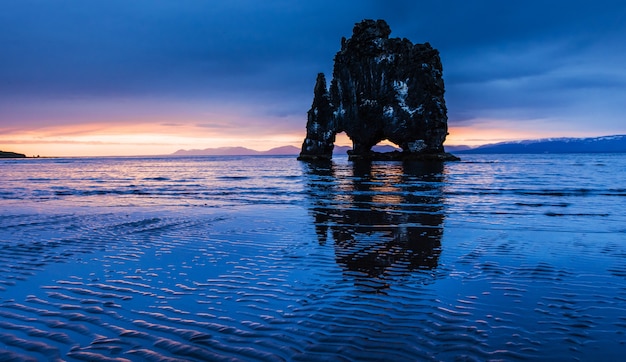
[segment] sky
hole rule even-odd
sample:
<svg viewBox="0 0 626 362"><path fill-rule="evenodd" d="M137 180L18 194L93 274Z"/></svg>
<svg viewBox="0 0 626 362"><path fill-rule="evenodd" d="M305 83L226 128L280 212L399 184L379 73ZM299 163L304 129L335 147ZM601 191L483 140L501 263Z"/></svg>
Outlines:
<svg viewBox="0 0 626 362"><path fill-rule="evenodd" d="M341 37L350 37L354 24L364 19L385 19L391 28L391 37L407 38L415 43L428 42L441 52L450 130L446 145L475 145L511 140L553 137L589 137L626 133L626 1L528 0L523 1L479 0L288 1L284 0L0 0L0 150L47 156L140 155L169 154L179 149L199 149L228 146L243 146L259 150L286 145L300 146L306 132L306 113L311 105L316 74L323 71L331 79L334 54L340 49ZM350 144L348 139L340 136L336 144Z"/></svg>

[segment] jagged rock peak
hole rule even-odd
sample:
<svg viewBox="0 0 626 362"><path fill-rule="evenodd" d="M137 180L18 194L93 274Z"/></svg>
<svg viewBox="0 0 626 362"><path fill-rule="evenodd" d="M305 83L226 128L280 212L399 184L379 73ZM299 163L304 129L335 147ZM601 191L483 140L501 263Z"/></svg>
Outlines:
<svg viewBox="0 0 626 362"><path fill-rule="evenodd" d="M376 20L366 19L359 23L355 24L355 25L351 39L355 41L360 42L366 41L378 38L387 39L391 33L391 30L388 24L383 20Z"/></svg>
<svg viewBox="0 0 626 362"><path fill-rule="evenodd" d="M443 148L443 143L447 134L447 109L445 105L442 67L438 51L427 44L412 44L408 39L390 38L391 30L385 20L365 20L355 25L351 39L343 38L341 48L334 57L333 79L328 90L325 77L322 73L318 74L314 90L314 101L308 113L307 133L299 159L331 158L336 134L344 131L353 142L352 158L362 158L372 156L371 147L383 140L388 140L398 145L403 151L398 158L424 158L428 155L437 155L436 160L446 155Z"/></svg>

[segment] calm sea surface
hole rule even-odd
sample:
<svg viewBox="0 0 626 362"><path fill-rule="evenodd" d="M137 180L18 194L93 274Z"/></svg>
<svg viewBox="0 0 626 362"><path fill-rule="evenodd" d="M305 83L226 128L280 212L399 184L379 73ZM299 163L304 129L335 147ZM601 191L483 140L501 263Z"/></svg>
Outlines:
<svg viewBox="0 0 626 362"><path fill-rule="evenodd" d="M307 164L288 157L105 158L0 160L0 360L139 361L306 361L599 360L621 360L626 353L626 155L466 155L462 162L441 164L387 162L353 163L339 157L331 163Z"/></svg>

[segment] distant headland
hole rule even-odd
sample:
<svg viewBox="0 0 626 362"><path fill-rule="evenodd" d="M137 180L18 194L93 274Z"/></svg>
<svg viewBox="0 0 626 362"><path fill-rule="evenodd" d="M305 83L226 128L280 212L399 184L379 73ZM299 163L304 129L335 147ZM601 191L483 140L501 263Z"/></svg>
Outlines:
<svg viewBox="0 0 626 362"><path fill-rule="evenodd" d="M26 158L26 155L24 154L13 152L0 151L0 158Z"/></svg>

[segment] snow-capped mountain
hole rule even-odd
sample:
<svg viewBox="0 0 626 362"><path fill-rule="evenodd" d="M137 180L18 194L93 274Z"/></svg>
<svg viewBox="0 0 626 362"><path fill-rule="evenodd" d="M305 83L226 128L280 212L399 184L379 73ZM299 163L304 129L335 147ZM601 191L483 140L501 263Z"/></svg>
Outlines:
<svg viewBox="0 0 626 362"><path fill-rule="evenodd" d="M466 150L459 150L455 153L555 153L622 153L626 152L626 135L614 135L609 136L590 138L551 138L532 140L528 140L505 142L493 144L489 144Z"/></svg>

